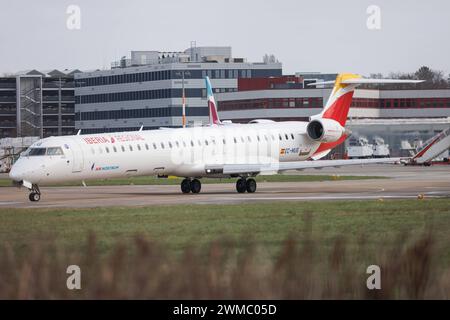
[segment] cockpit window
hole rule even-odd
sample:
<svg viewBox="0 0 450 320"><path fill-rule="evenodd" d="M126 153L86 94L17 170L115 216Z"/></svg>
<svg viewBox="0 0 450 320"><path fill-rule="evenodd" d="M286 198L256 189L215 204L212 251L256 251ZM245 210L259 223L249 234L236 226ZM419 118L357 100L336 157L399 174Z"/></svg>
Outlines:
<svg viewBox="0 0 450 320"><path fill-rule="evenodd" d="M30 148L29 153L28 151L27 156L42 156L46 154L46 148Z"/></svg>
<svg viewBox="0 0 450 320"><path fill-rule="evenodd" d="M59 155L63 155L63 153L62 148L58 147L49 147L51 148L47 148L47 155L52 156Z"/></svg>
<svg viewBox="0 0 450 320"><path fill-rule="evenodd" d="M23 155L30 156L43 156L47 155L52 156L62 155L64 154L62 148L60 147L52 147L46 148L36 147L32 147L34 148L29 148L29 150Z"/></svg>

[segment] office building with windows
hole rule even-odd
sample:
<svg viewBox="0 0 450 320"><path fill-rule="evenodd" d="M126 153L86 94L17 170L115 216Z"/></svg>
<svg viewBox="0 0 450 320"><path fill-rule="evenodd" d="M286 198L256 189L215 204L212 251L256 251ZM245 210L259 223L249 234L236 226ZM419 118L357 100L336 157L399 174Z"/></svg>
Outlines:
<svg viewBox="0 0 450 320"><path fill-rule="evenodd" d="M209 121L204 77L209 76L216 93L233 92L237 90L238 79L263 78L282 76L282 65L272 57L267 57L261 62L248 62L242 58L233 58L231 47L192 47L182 52L133 51L129 59L124 58L112 64L110 70L100 70L75 74L75 127L85 133L136 130L142 126L146 129L162 127L180 127L182 123L182 98L184 90L186 100L187 125L204 124Z"/></svg>

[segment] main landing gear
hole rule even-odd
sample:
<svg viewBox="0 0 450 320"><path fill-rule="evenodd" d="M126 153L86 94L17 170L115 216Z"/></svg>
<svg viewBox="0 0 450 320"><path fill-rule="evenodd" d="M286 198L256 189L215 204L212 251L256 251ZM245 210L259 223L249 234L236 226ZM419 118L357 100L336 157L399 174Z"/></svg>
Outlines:
<svg viewBox="0 0 450 320"><path fill-rule="evenodd" d="M254 178L247 178L242 177L237 180L236 185L236 189L238 193L243 193L247 192L250 193L254 193L257 188L257 184ZM181 191L186 194L191 192L196 194L201 192L201 184L200 180L196 179L184 178L181 183Z"/></svg>
<svg viewBox="0 0 450 320"><path fill-rule="evenodd" d="M196 179L192 179L186 178L181 182L181 191L184 193L191 193L189 192L195 193L199 193L201 190L201 184L200 180Z"/></svg>
<svg viewBox="0 0 450 320"><path fill-rule="evenodd" d="M247 179L243 178L241 178L237 180L236 185L236 189L238 193L245 193L246 191L249 193L254 193L256 190L257 186L256 181L252 178Z"/></svg>
<svg viewBox="0 0 450 320"><path fill-rule="evenodd" d="M41 193L37 184L33 184L31 189L29 190L31 191L29 195L29 200L33 202L37 202L41 199L40 198Z"/></svg>

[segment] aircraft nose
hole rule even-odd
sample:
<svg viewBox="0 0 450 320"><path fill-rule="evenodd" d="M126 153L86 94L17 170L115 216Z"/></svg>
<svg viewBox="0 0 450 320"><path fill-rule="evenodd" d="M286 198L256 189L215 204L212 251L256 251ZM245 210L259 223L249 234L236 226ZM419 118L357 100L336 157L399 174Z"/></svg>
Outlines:
<svg viewBox="0 0 450 320"><path fill-rule="evenodd" d="M22 181L23 179L23 173L18 166L14 165L13 165L9 173L9 178L14 181Z"/></svg>

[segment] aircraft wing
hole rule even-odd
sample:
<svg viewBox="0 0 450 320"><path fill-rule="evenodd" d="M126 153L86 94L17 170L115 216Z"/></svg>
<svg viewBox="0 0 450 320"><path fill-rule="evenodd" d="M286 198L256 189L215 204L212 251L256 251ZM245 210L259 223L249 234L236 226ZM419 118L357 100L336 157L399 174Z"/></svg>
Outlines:
<svg viewBox="0 0 450 320"><path fill-rule="evenodd" d="M285 162L258 164L234 164L214 165L206 166L206 172L211 173L236 174L260 174L265 175L276 174L288 170L318 169L328 167L338 167L352 165L359 165L383 163L396 163L400 162L401 158L379 158L375 159L361 159L339 160L325 160L305 161Z"/></svg>

